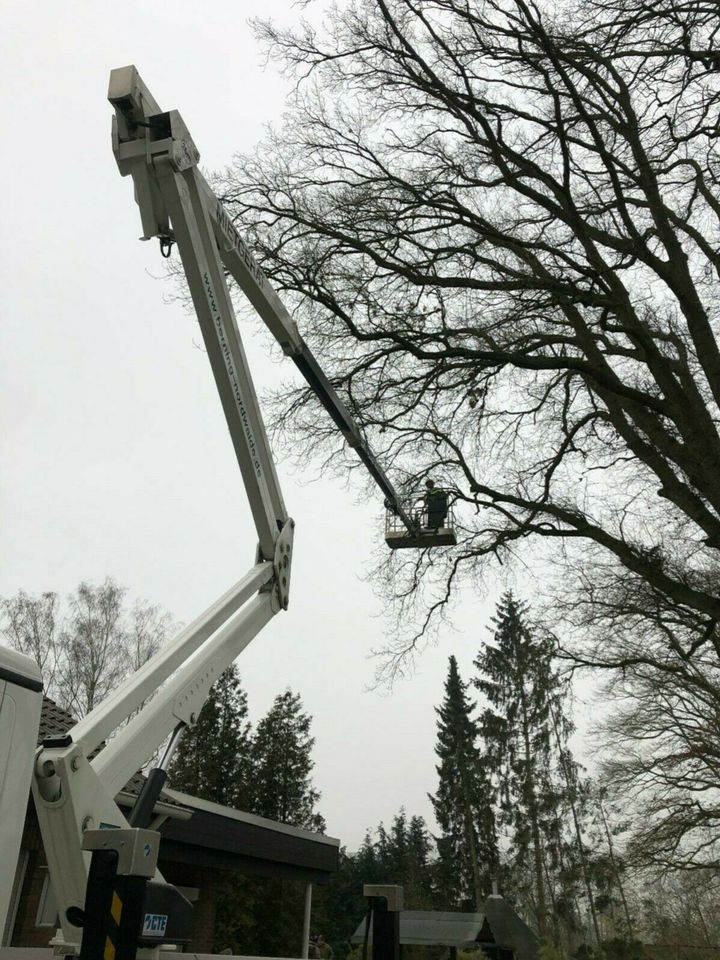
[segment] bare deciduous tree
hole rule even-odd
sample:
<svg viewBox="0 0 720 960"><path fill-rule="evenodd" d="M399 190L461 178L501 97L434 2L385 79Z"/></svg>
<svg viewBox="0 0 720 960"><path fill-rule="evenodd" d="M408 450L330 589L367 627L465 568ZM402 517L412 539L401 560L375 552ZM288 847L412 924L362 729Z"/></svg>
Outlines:
<svg viewBox="0 0 720 960"><path fill-rule="evenodd" d="M674 947L678 956L692 956L707 960L714 960L720 946L720 920L717 909L719 888L717 874L709 870L699 872L689 878L686 873L646 882L644 888L639 884L636 892L639 910L643 918L641 926L645 943Z"/></svg>
<svg viewBox="0 0 720 960"><path fill-rule="evenodd" d="M129 623L127 629L127 638L132 670L137 670L157 651L174 628L172 616L168 612L163 612L158 605L152 605L143 600L136 600L129 614Z"/></svg>
<svg viewBox="0 0 720 960"><path fill-rule="evenodd" d="M108 577L99 587L83 581L69 598L69 614L62 632L62 643L65 655L59 683L61 700L77 716L84 716L114 688L127 671L126 653L128 645L123 616L125 590Z"/></svg>
<svg viewBox="0 0 720 960"><path fill-rule="evenodd" d="M715 336L718 299L717 103L716 8L700 0L600 0L539 6L524 0L427 0L353 0L336 8L326 31L285 32L263 23L258 31L300 80L289 121L250 157L238 157L221 181L228 202L263 263L367 433L409 489L430 473L454 491L461 535L458 549L396 558L398 595L406 598L433 575L440 586L428 606L441 611L461 574L475 572L486 556L510 556L524 539L550 538L581 549L586 566L605 556L618 572L694 612L712 635L720 610L716 581L720 528L718 401L720 394L720 353ZM309 393L291 389L292 421L283 397L283 426L327 445L334 463L341 462L334 430L319 417Z"/></svg>
<svg viewBox="0 0 720 960"><path fill-rule="evenodd" d="M565 655L572 664L604 670L603 699L612 706L609 715L602 711L597 733L609 759L603 771L604 780L633 812L633 834L628 854L633 863L666 870L720 866L720 748L720 688L719 645L714 626L685 606L677 605L645 583L621 576L600 564L589 575L580 569L567 585L567 594L553 609L568 632Z"/></svg>
<svg viewBox="0 0 720 960"><path fill-rule="evenodd" d="M711 679L716 667L705 655L698 655L681 671L672 668L665 672L641 665L613 681L611 692L619 706L604 725L603 739L609 759L604 763L604 777L619 795L632 802L635 814L632 841L628 852L631 862L666 869L720 867L720 687Z"/></svg>
<svg viewBox="0 0 720 960"><path fill-rule="evenodd" d="M294 103L282 128L270 133L254 157L239 157L219 180L233 214L372 443L408 491L430 474L453 492L460 536L457 548L393 555L383 573L406 629L390 650L394 670L446 608L462 581L482 575L487 558L510 558L535 543L554 566L569 625L581 619L584 662L637 674L640 703L645 684L688 683L694 697L716 699L720 673L720 484L720 351L717 340L720 266L718 116L720 81L717 5L706 0L561 0L541 5L529 0L350 0L335 7L322 31L307 25L294 33L258 22L258 33L297 81ZM306 391L291 387L279 399L277 427L325 449L328 463L345 468L355 462ZM717 769L714 747L703 754L704 774ZM682 734L671 710L664 722L674 738ZM669 763L682 762L674 746L664 755Z"/></svg>
<svg viewBox="0 0 720 960"><path fill-rule="evenodd" d="M21 590L11 598L1 600L0 605L5 621L2 631L2 635L12 647L35 660L41 669L46 687L54 686L58 662L58 646L57 625L58 601L57 594L50 592L44 593L37 597L31 597L25 591Z"/></svg>
<svg viewBox="0 0 720 960"><path fill-rule="evenodd" d="M83 716L112 691L119 682L146 662L175 629L172 617L156 606L138 599L129 610L126 601L127 590L108 577L98 586L83 581L67 600L67 609L63 615L56 593L46 593L34 598L21 590L15 596L0 601L4 620L2 635L11 646L33 657L42 668L45 692L77 717Z"/></svg>

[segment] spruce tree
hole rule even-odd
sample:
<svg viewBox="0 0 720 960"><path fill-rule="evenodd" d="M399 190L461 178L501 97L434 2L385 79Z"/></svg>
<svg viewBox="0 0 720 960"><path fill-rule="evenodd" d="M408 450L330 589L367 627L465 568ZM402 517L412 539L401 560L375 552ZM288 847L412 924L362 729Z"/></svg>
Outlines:
<svg viewBox="0 0 720 960"><path fill-rule="evenodd" d="M549 841L548 848L553 847L558 800L552 772L553 719L562 709L562 687L553 666L553 643L546 634L532 631L529 621L527 607L506 592L496 608L494 642L483 647L474 661L480 675L474 682L490 703L481 716L480 728L499 781L501 819L513 830L513 844L517 862L522 863L531 855L534 892L538 929L541 936L549 935L548 914L548 894L544 839Z"/></svg>
<svg viewBox="0 0 720 960"><path fill-rule="evenodd" d="M311 717L303 711L300 696L288 689L276 697L270 710L257 726L251 749L252 777L251 812L281 822L321 832L325 826L323 818L314 808L321 794L312 786L311 773L314 765L311 755L314 739L310 734Z"/></svg>
<svg viewBox="0 0 720 960"><path fill-rule="evenodd" d="M250 728L247 718L248 711L247 697L241 686L237 668L232 666L223 672L212 688L194 726L186 730L181 740L170 771L169 782L173 787L198 797L245 810L248 803L248 785L250 778Z"/></svg>
<svg viewBox="0 0 720 960"><path fill-rule="evenodd" d="M472 715L475 706L466 693L466 686L460 678L456 658L451 655L443 702L436 711L438 715L438 733L435 751L440 761L436 768L439 780L436 795L430 797L441 832L437 839L439 862L439 881L445 895L451 904L461 906L469 901L479 912L485 897L490 891L492 878L497 875L499 857L493 805L494 799L486 762L478 747L478 726Z"/></svg>

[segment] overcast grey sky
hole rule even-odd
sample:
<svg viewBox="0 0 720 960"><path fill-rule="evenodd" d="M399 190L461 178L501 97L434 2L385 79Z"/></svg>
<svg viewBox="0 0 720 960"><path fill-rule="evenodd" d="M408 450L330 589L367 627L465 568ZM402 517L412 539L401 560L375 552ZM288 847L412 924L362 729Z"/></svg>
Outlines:
<svg viewBox="0 0 720 960"><path fill-rule="evenodd" d="M100 582L107 574L187 623L244 573L253 561L255 535L215 387L193 318L172 302L156 243L138 243L140 227L130 181L120 177L110 148L109 69L133 62L164 109L179 108L209 169L222 167L235 151L250 150L261 137L263 124L281 117L287 84L263 59L246 19L261 13L289 23L300 16L289 0L110 2L99 0L2 0L2 177L5 210L0 227L2 286L0 352L2 461L0 495L1 542L0 596L17 590L70 592L82 578ZM495 599L467 597L453 629L423 656L413 679L388 692L370 690L375 666L367 654L384 641L380 604L364 578L382 536L381 498L364 505L337 480L310 481L281 461L279 470L288 506L297 523L291 610L277 618L238 660L255 719L287 685L299 692L314 719L316 779L329 832L354 848L367 828L391 817L401 807L431 817L426 792L434 789L435 706L441 698L448 656L455 652L467 677ZM248 347L259 391L270 386L281 370L268 355L266 339L248 331Z"/></svg>

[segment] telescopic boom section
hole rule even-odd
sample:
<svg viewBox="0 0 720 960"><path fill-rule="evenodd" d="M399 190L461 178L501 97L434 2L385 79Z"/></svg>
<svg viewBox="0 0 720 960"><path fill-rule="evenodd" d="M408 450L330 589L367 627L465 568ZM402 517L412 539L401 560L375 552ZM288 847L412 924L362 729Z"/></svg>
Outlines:
<svg viewBox="0 0 720 960"><path fill-rule="evenodd" d="M132 175L143 228L143 239L158 237L165 246L177 242L256 523L263 558L272 560L274 543L287 518L272 459L222 269L223 264L297 368L384 494L386 505L413 534L418 524L412 519L353 419L302 337L292 319L236 229L230 216L198 170L199 154L178 112L163 112L132 65L112 71L108 96L116 112L113 124L113 148L122 175Z"/></svg>

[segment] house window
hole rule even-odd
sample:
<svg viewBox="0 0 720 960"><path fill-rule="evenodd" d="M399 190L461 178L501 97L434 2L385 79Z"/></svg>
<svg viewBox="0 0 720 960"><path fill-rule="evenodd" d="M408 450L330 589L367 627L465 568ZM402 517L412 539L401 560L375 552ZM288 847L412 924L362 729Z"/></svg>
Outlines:
<svg viewBox="0 0 720 960"><path fill-rule="evenodd" d="M54 895L49 874L45 868L45 874L41 891L35 925L38 927L52 927L57 925L58 913Z"/></svg>

